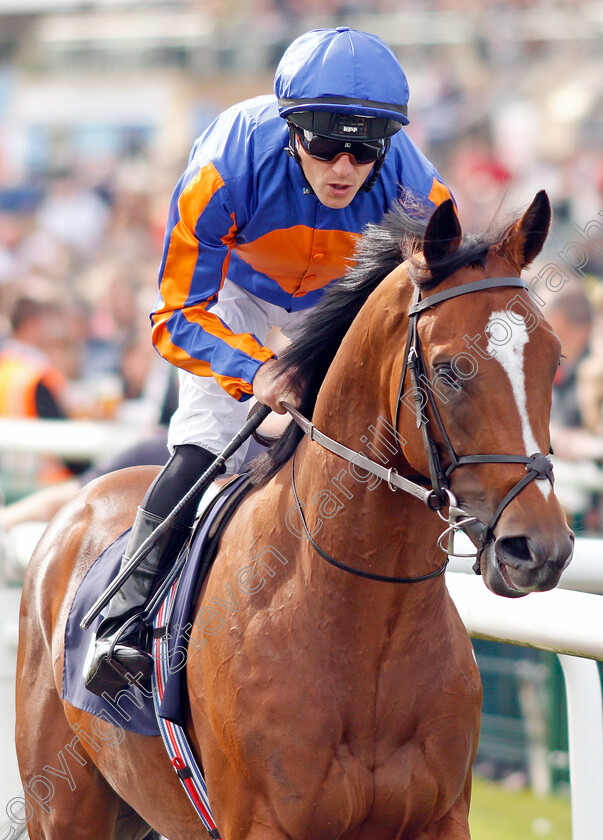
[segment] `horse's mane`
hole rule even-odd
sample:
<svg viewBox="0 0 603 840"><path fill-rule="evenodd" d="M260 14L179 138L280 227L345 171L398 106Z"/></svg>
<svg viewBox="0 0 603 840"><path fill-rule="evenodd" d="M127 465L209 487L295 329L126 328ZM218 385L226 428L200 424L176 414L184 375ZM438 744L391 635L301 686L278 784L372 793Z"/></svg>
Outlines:
<svg viewBox="0 0 603 840"><path fill-rule="evenodd" d="M423 239L427 223L416 217L416 209L406 203L398 203L379 224L370 224L365 228L355 251L353 264L343 277L333 282L305 321L303 327L279 358L276 369L278 373L288 373L297 384L302 397L299 410L306 417L312 416L319 389L346 333L370 294L399 264L412 257L423 247ZM478 236L464 236L459 248L427 271L414 262L412 268L412 282L424 289L432 289L464 265L484 262L489 249L500 237L490 230ZM251 478L254 484L262 484L274 476L281 466L291 458L303 436L302 430L293 420L283 434L268 451L257 458L252 467Z"/></svg>

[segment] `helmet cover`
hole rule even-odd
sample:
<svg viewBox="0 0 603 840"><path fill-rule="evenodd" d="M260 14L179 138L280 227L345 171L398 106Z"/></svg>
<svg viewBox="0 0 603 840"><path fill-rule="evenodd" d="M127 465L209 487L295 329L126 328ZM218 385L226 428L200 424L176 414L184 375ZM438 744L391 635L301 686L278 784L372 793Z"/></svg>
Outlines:
<svg viewBox="0 0 603 840"><path fill-rule="evenodd" d="M378 36L345 27L334 29L313 30L297 38L284 53L275 73L275 90L281 116L291 119L301 127L329 136L365 140L389 136L408 123L407 108L409 93L407 79L394 53ZM320 112L345 115L347 119L328 120L320 116ZM304 116L302 112L313 112L312 126Z"/></svg>

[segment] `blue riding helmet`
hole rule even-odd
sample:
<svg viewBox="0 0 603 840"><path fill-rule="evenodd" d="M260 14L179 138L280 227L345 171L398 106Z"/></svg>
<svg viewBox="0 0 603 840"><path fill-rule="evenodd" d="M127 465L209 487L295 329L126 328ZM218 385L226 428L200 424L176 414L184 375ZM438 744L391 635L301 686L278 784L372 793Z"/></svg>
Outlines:
<svg viewBox="0 0 603 840"><path fill-rule="evenodd" d="M285 52L276 70L274 89L277 97L280 115L299 126L324 136L361 141L368 141L390 137L409 122L407 112L409 92L407 79L395 55L387 45L375 35L345 27L334 29L313 30L297 38Z"/></svg>

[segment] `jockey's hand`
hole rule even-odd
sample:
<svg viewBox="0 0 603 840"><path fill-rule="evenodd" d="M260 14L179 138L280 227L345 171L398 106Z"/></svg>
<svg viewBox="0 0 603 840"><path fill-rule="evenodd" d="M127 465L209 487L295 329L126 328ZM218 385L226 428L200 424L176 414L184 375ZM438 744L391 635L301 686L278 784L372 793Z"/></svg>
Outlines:
<svg viewBox="0 0 603 840"><path fill-rule="evenodd" d="M282 415L287 412L281 403L286 402L298 408L301 403L301 397L295 387L290 373L277 374L275 370L277 359L270 359L259 367L253 379L253 394L259 402L270 407L275 412Z"/></svg>

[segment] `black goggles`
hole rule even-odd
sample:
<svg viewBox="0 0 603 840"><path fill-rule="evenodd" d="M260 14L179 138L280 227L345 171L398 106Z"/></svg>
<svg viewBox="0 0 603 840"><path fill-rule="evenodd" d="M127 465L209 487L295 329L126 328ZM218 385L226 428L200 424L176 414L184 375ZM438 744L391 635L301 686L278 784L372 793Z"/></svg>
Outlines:
<svg viewBox="0 0 603 840"><path fill-rule="evenodd" d="M299 129L296 126L295 131L305 151L312 157L322 161L329 162L342 154L350 154L358 165L374 163L383 155L386 141L382 139L368 142L357 141L339 140L313 133L305 129Z"/></svg>

